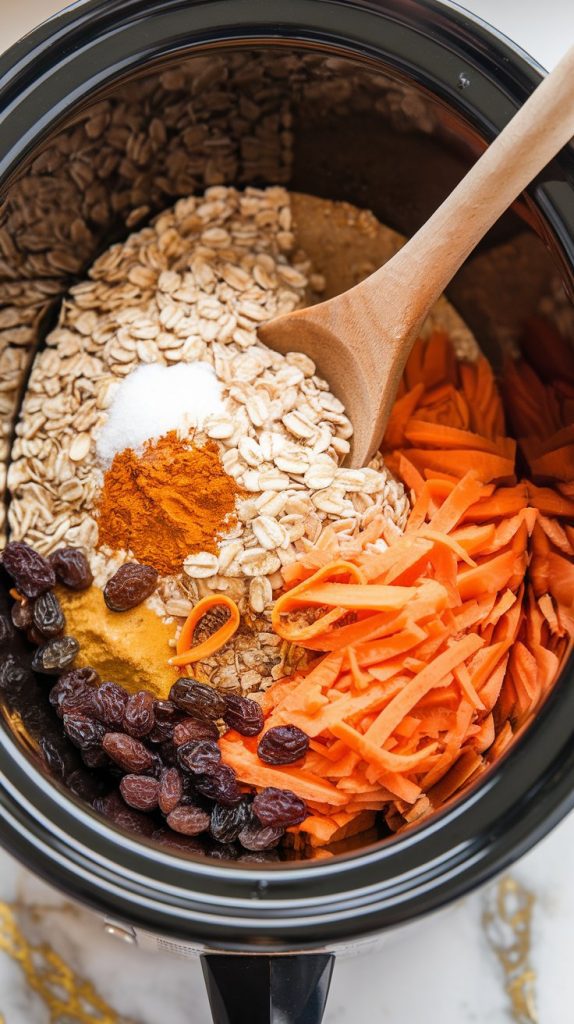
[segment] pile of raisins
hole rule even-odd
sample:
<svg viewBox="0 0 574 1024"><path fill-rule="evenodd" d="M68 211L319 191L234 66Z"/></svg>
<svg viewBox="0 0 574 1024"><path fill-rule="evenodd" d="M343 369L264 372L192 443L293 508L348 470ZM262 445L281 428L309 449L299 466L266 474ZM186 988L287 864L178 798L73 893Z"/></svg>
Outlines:
<svg viewBox="0 0 574 1024"><path fill-rule="evenodd" d="M80 646L74 638L65 634L65 617L53 589L57 582L77 591L89 587L93 580L86 557L78 550L63 547L47 559L22 542L8 543L1 558L4 568L14 582L18 597L12 608L12 623L36 646L31 667L42 675L58 677L49 694L49 702L60 720L63 732L86 767L99 781L90 799L94 808L118 826L182 852L202 852L213 857L258 861L277 858L276 849L288 828L302 822L308 813L304 801L290 790L269 787L254 795L243 791L233 769L221 762L218 721L250 738L264 731L263 713L257 701L234 694L224 694L191 678L179 678L172 686L168 700L157 700L145 689L131 694L116 682L102 681L94 669L72 667ZM121 612L134 607L151 594L157 585L157 573L149 567L127 562L108 582L103 595L110 610ZM263 764L282 766L301 761L307 752L310 738L296 726L287 724L266 730L256 748ZM45 760L61 778L64 773L52 739L43 746ZM74 792L87 788L76 784L81 774L74 770ZM1 628L8 631L12 626L6 621Z"/></svg>

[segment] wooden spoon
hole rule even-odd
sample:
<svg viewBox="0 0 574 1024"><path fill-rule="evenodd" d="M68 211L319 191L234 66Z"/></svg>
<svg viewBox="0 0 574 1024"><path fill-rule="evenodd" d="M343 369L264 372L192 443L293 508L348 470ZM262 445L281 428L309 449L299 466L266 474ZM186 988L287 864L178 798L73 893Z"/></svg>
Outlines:
<svg viewBox="0 0 574 1024"><path fill-rule="evenodd" d="M408 355L431 308L474 247L519 194L574 135L574 51L573 47L539 86L434 214L391 260L355 287L325 302L282 316L258 328L261 341L279 352L302 351L308 354L344 404L354 428L349 465L362 466L380 445Z"/></svg>

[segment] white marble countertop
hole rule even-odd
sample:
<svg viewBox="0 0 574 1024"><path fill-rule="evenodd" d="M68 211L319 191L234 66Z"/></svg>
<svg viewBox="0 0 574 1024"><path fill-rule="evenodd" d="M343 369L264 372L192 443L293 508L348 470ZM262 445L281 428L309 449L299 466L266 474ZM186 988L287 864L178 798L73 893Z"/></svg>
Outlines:
<svg viewBox="0 0 574 1024"><path fill-rule="evenodd" d="M403 1024L440 1021L444 1024L501 1024L513 1020L519 1024L566 1024L573 1014L569 1009L572 937L574 933L574 876L570 868L574 847L574 818L573 814L513 868L512 873L462 901L445 913L391 938L380 951L337 962L325 1024L376 1021ZM94 988L81 990L84 1004L98 1006L100 1024L208 1024L210 1017L199 964L124 946L108 936L96 915L72 905L0 851L0 1024L73 1024L83 1019L71 1005L49 1008L45 998L46 967L56 977L61 991L73 991L87 980ZM574 2L564 0L467 0L466 6L514 38L546 67L551 67L574 38ZM62 6L58 0L0 0L0 46L6 46ZM47 943L62 960L47 964L40 950Z"/></svg>

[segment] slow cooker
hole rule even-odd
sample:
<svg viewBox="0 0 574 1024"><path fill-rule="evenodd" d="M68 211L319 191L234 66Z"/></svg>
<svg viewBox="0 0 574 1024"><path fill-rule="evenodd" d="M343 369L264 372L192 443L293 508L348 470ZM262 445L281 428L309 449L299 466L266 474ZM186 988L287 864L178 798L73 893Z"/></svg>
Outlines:
<svg viewBox="0 0 574 1024"><path fill-rule="evenodd" d="M8 463L14 422L32 358L52 324L60 299L101 250L182 196L214 184L276 184L369 208L385 223L407 235L416 230L535 87L543 72L527 55L456 5L423 0L83 0L49 21L8 51L0 61L0 398L2 459ZM253 865L177 856L106 825L66 783L68 761L62 752L59 778L47 771L46 744L62 742L42 688L30 672L28 651L11 638L0 651L0 689L4 713L0 730L2 842L18 859L60 889L107 918L109 929L144 945L202 957L215 1021L317 1024L322 1018L334 956L445 905L490 878L536 843L574 805L574 667L571 657L535 722L480 782L425 823L395 836L336 850L331 858ZM448 295L496 363L500 325L527 314L556 274L571 292L574 281L574 149L562 152L496 226L452 283ZM7 607L7 581L2 579L1 611Z"/></svg>

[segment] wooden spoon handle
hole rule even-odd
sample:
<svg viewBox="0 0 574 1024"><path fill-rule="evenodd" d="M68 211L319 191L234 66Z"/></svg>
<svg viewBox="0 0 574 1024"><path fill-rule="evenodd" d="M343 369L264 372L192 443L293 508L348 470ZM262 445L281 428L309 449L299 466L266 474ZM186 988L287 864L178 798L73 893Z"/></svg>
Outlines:
<svg viewBox="0 0 574 1024"><path fill-rule="evenodd" d="M368 279L374 289L396 287L402 301L396 304L397 323L391 326L390 335L403 339L422 323L431 307L470 253L498 218L546 165L574 135L574 46L542 82L448 197L425 224L405 245L388 265L390 276L384 266ZM409 307L410 288L417 301Z"/></svg>

